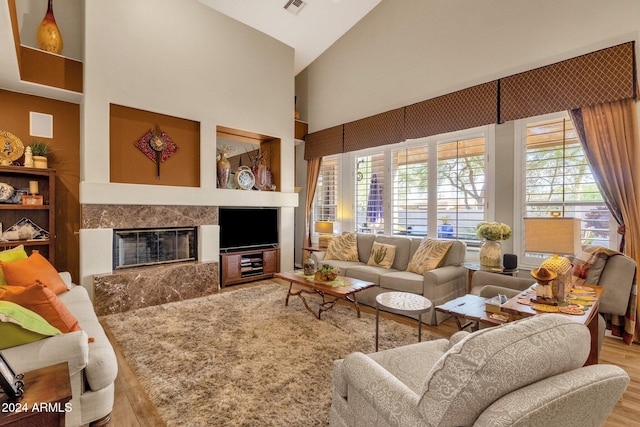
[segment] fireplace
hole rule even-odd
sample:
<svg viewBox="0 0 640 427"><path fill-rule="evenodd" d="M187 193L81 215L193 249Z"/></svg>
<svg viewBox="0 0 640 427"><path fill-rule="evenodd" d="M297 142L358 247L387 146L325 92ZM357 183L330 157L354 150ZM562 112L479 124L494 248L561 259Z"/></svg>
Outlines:
<svg viewBox="0 0 640 427"><path fill-rule="evenodd" d="M197 261L197 240L196 227L170 227L166 228L140 229L114 229L113 262L113 270L128 268L168 264L193 261Z"/></svg>

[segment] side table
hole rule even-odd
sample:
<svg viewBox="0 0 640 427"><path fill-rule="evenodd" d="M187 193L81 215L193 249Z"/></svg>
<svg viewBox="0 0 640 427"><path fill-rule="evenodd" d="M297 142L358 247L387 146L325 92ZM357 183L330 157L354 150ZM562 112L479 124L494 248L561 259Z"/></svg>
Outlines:
<svg viewBox="0 0 640 427"><path fill-rule="evenodd" d="M379 337L379 310L380 306L395 310L395 312L404 315L418 315L418 342L421 342L422 314L427 312L431 309L432 305L430 300L420 295L406 292L385 292L376 296L376 331L375 350L378 351Z"/></svg>
<svg viewBox="0 0 640 427"><path fill-rule="evenodd" d="M22 396L12 399L5 395L0 396L0 426L36 426L40 427L57 426L65 426L65 413L72 410L70 402L72 395L67 361L57 364L24 373L24 391Z"/></svg>

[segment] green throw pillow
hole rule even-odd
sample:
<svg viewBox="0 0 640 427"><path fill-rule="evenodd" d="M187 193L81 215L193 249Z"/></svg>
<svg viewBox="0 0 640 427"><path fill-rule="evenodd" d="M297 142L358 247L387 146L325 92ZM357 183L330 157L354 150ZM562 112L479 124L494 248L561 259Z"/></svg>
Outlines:
<svg viewBox="0 0 640 427"><path fill-rule="evenodd" d="M28 257L23 245L19 245L14 248L0 252L0 262L11 262L21 260L29 258ZM0 267L0 286L8 285L7 284L4 274Z"/></svg>
<svg viewBox="0 0 640 427"><path fill-rule="evenodd" d="M49 336L57 335L61 333L58 329L50 325L44 318L30 310L24 308L17 304L7 301L0 301L0 350L40 340Z"/></svg>

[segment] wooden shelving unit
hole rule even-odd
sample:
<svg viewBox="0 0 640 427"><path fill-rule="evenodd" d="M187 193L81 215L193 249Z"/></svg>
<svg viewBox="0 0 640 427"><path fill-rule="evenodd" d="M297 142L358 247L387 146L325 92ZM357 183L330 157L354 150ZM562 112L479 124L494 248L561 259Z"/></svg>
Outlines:
<svg viewBox="0 0 640 427"><path fill-rule="evenodd" d="M272 277L278 271L280 250L277 248L269 248L265 249L255 249L220 254L221 277L220 284L222 288L229 285L243 283Z"/></svg>
<svg viewBox="0 0 640 427"><path fill-rule="evenodd" d="M53 264L55 264L55 169L42 169L12 166L0 166L0 181L12 185L16 190L23 189L29 189L29 181L38 181L38 194L43 197L43 205L29 205L0 203L0 221L2 225L2 232L23 218L27 218L49 232L49 240L13 240L0 242L0 249L4 250L24 244L26 252L30 254L32 250L36 249Z"/></svg>

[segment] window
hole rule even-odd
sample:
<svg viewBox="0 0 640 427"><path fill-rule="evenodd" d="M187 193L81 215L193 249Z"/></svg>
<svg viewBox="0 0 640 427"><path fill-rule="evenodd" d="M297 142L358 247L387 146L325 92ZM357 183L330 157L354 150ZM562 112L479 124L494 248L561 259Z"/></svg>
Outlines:
<svg viewBox="0 0 640 427"><path fill-rule="evenodd" d="M315 193L313 209L313 217L314 223L318 221L325 221L336 222L338 219L337 215L338 197L338 156L323 157Z"/></svg>
<svg viewBox="0 0 640 427"><path fill-rule="evenodd" d="M609 247L612 233L610 215L593 177L585 155L572 122L566 112L524 121L524 152L522 156L524 164L523 177L524 189L522 193L524 210L522 217L548 217L553 212L559 212L560 216L582 218L582 244L593 244Z"/></svg>
<svg viewBox="0 0 640 427"><path fill-rule="evenodd" d="M375 154L355 157L355 191L354 196L355 204L354 208L356 224L356 231L364 233L381 234L385 233L384 191L385 177L384 169L385 161L384 153Z"/></svg>
<svg viewBox="0 0 640 427"><path fill-rule="evenodd" d="M437 145L437 206L438 238L452 238L465 241L471 246L479 247L479 239L474 232L477 224L485 220L485 137L447 142L442 142Z"/></svg>
<svg viewBox="0 0 640 427"><path fill-rule="evenodd" d="M426 236L428 232L428 179L429 175L428 152L427 144L417 147L397 149L392 151L392 171L393 187L391 220L392 234L401 235Z"/></svg>
<svg viewBox="0 0 640 427"><path fill-rule="evenodd" d="M469 246L479 247L480 241L475 234L475 226L486 219L486 164L485 157L487 134L486 130L453 133L453 139L445 139L434 137L408 143L404 147L391 149L391 164L392 189L391 202L391 234L437 237L443 239L457 239L466 241Z"/></svg>

